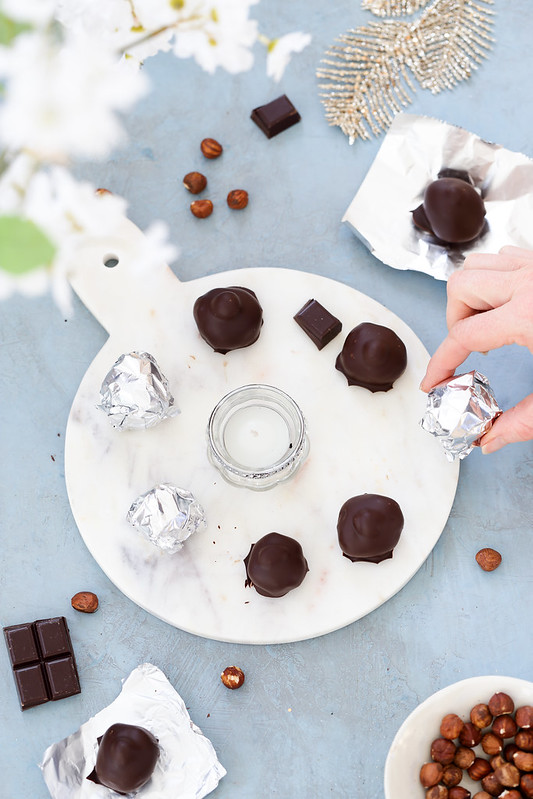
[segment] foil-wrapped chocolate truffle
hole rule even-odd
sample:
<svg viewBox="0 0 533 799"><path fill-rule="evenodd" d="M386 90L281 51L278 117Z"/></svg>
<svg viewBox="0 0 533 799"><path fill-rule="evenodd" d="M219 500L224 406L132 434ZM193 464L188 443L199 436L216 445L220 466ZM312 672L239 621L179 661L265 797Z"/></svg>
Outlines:
<svg viewBox="0 0 533 799"><path fill-rule="evenodd" d="M151 777L154 770L160 754L157 737L142 727L128 724L116 723L111 726L98 741L99 745L94 771L86 778L122 794L127 794L140 789L146 784Z"/></svg>
<svg viewBox="0 0 533 799"><path fill-rule="evenodd" d="M490 430L494 421L502 412L486 377L478 371L474 370L457 376L433 388L428 394L426 410L420 422L422 428L438 438L449 461L465 458L479 442L480 438Z"/></svg>
<svg viewBox="0 0 533 799"><path fill-rule="evenodd" d="M187 539L200 528L206 526L206 521L203 509L192 494L186 490L167 483L161 483L137 498L132 504L127 515L128 522L139 531L150 541L163 551L172 554L180 550Z"/></svg>
<svg viewBox="0 0 533 799"><path fill-rule="evenodd" d="M464 176L459 177L453 176L440 177L430 183L426 188L422 204L412 212L415 226L430 233L444 243L453 244L469 243L480 235L485 225L485 206L481 197L469 180L468 175ZM461 175L456 172L450 174Z"/></svg>
<svg viewBox="0 0 533 799"><path fill-rule="evenodd" d="M168 381L161 371L154 357L148 353L131 352L120 356L105 377L100 388L100 402L98 407L106 413L113 427L123 429L144 429L152 427L164 419L175 415L180 412L174 405L174 399L170 391Z"/></svg>
<svg viewBox="0 0 533 799"><path fill-rule="evenodd" d="M301 584L308 570L308 565L301 546L295 539L278 533L273 532L264 536L252 546L244 561L247 575L246 585L254 587L259 594L266 597L281 597Z"/></svg>
<svg viewBox="0 0 533 799"><path fill-rule="evenodd" d="M364 387L372 392L387 391L391 389L395 380L401 376L405 370L407 363L407 355L405 346L401 339L390 328L372 323L366 322L357 326L348 334L341 352L337 358L335 366L347 378L348 384Z"/></svg>
<svg viewBox="0 0 533 799"><path fill-rule="evenodd" d="M386 496L375 494L363 494L349 499L344 503L339 512L337 528L339 543L344 556L353 561L363 561L378 563L393 556L393 550L400 538L404 523L404 518L400 507L396 501Z"/></svg>
<svg viewBox="0 0 533 799"><path fill-rule="evenodd" d="M249 346L258 339L263 322L262 309L255 293L251 289L235 286L231 286L227 288L216 288L211 290L197 299L194 305L193 314L201 336L217 353L225 354L232 350Z"/></svg>

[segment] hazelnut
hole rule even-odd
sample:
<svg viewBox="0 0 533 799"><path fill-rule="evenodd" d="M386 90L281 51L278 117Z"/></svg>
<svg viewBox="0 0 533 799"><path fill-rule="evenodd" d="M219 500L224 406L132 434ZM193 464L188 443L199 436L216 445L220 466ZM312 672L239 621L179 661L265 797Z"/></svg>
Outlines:
<svg viewBox="0 0 533 799"><path fill-rule="evenodd" d="M434 786L440 781L443 774L443 766L439 763L432 762L423 764L420 770L420 781L424 788L428 788Z"/></svg>
<svg viewBox="0 0 533 799"><path fill-rule="evenodd" d="M519 751L519 747L514 743L508 744L504 747L503 753L505 758L508 762L514 762L514 754Z"/></svg>
<svg viewBox="0 0 533 799"><path fill-rule="evenodd" d="M514 754L512 761L517 768L524 772L533 772L533 753L525 752L518 749Z"/></svg>
<svg viewBox="0 0 533 799"><path fill-rule="evenodd" d="M475 794L472 798L473 799L491 799L491 795L484 791L480 791Z"/></svg>
<svg viewBox="0 0 533 799"><path fill-rule="evenodd" d="M465 788L461 786L454 786L449 789L448 794L448 799L470 799L471 796L471 792Z"/></svg>
<svg viewBox="0 0 533 799"><path fill-rule="evenodd" d="M494 733L490 732L483 735L481 740L481 744L483 751L487 754L492 756L500 753L503 749L503 742L501 738Z"/></svg>
<svg viewBox="0 0 533 799"><path fill-rule="evenodd" d="M481 703L472 708L470 715L470 719L473 724L480 729L483 729L487 727L492 723L493 717L489 710L488 705Z"/></svg>
<svg viewBox="0 0 533 799"><path fill-rule="evenodd" d="M203 200L199 200L193 201L190 205L190 209L194 216L198 218L205 218L211 215L213 208L213 203L209 200L205 199Z"/></svg>
<svg viewBox="0 0 533 799"><path fill-rule="evenodd" d="M504 799L522 799L523 795L520 791L515 789L510 789L512 790L505 790L500 796Z"/></svg>
<svg viewBox="0 0 533 799"><path fill-rule="evenodd" d="M440 785L436 785L429 788L426 793L426 799L448 799L448 789L444 786Z"/></svg>
<svg viewBox="0 0 533 799"><path fill-rule="evenodd" d="M463 772L461 768L456 765L451 764L444 767L441 778L441 782L449 788L458 785L461 781L463 776Z"/></svg>
<svg viewBox="0 0 533 799"><path fill-rule="evenodd" d="M454 758L454 764L462 769L466 769L470 767L473 763L475 759L475 754L473 750L469 748L460 746L456 750Z"/></svg>
<svg viewBox="0 0 533 799"><path fill-rule="evenodd" d="M200 147L203 154L206 158L210 159L214 159L219 157L222 153L223 149L221 145L215 139L207 138L202 140Z"/></svg>
<svg viewBox="0 0 533 799"><path fill-rule="evenodd" d="M490 764L486 759L480 757L476 757L472 764L468 769L468 774L471 779L475 781L479 781L489 774L492 770Z"/></svg>
<svg viewBox="0 0 533 799"><path fill-rule="evenodd" d="M485 571L493 571L501 564L502 558L501 554L496 550L489 548L483 548L476 554L475 558L480 567Z"/></svg>
<svg viewBox="0 0 533 799"><path fill-rule="evenodd" d="M520 780L520 789L523 795L528 799L533 799L533 774L526 773L528 774L523 774Z"/></svg>
<svg viewBox="0 0 533 799"><path fill-rule="evenodd" d="M464 723L458 715L451 713L443 717L440 727L440 733L443 738L452 740L458 738L459 735L463 727Z"/></svg>
<svg viewBox="0 0 533 799"><path fill-rule="evenodd" d="M504 693L500 692L494 694L488 702L489 709L493 716L498 716L504 714L511 714L514 710L514 703L511 697Z"/></svg>
<svg viewBox="0 0 533 799"><path fill-rule="evenodd" d="M242 189L237 189L229 192L227 196L227 203L230 208L236 210L240 210L245 208L248 204L248 192Z"/></svg>
<svg viewBox="0 0 533 799"><path fill-rule="evenodd" d="M527 752L533 752L533 731L527 730L521 730L516 733L515 740L515 744L521 749Z"/></svg>
<svg viewBox="0 0 533 799"><path fill-rule="evenodd" d="M98 188L95 190L95 194L99 196L109 195L113 195L111 191L105 188Z"/></svg>
<svg viewBox="0 0 533 799"><path fill-rule="evenodd" d="M183 179L183 184L188 191L193 194L197 194L204 190L207 184L207 180L205 176L197 171L193 171L185 175Z"/></svg>
<svg viewBox="0 0 533 799"><path fill-rule="evenodd" d="M447 739L439 738L432 742L430 751L430 755L433 760L444 765L452 764L456 750L455 744Z"/></svg>
<svg viewBox="0 0 533 799"><path fill-rule="evenodd" d="M483 789L492 796L498 796L503 790L503 786L499 782L495 776L495 772L491 772L481 780L481 784Z"/></svg>
<svg viewBox="0 0 533 799"><path fill-rule="evenodd" d="M511 715L507 714L495 717L491 730L500 737L505 739L514 737L517 731L517 724Z"/></svg>
<svg viewBox="0 0 533 799"><path fill-rule="evenodd" d="M491 757L490 762L491 767L493 771L497 771L495 770L508 762L509 761L506 761L504 757L500 754Z"/></svg>
<svg viewBox="0 0 533 799"><path fill-rule="evenodd" d="M530 729L533 725L533 707L528 705L519 707L516 711L515 718L518 727L524 729Z"/></svg>
<svg viewBox="0 0 533 799"><path fill-rule="evenodd" d="M71 604L74 609L80 612L87 613L93 613L98 609L99 603L97 595L92 592L83 591L75 594L71 599Z"/></svg>
<svg viewBox="0 0 533 799"><path fill-rule="evenodd" d="M508 762L494 771L494 774L499 783L505 787L518 787L520 780L520 773L517 767Z"/></svg>
<svg viewBox="0 0 533 799"><path fill-rule="evenodd" d="M236 689L242 686L245 680L245 674L239 667L232 666L225 668L221 675L221 680L226 687L230 689Z"/></svg>
<svg viewBox="0 0 533 799"><path fill-rule="evenodd" d="M459 741L461 745L468 747L476 746L480 743L481 737L481 731L471 722L466 722L463 727L459 736Z"/></svg>

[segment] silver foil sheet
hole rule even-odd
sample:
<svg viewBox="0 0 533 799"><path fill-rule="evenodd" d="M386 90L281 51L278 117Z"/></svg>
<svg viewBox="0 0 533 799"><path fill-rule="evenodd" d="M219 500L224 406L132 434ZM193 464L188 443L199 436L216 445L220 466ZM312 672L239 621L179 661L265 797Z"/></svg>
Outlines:
<svg viewBox="0 0 533 799"><path fill-rule="evenodd" d="M444 281L459 267L470 252L496 253L504 244L533 249L533 160L520 153L510 151L499 145L488 142L463 129L436 119L402 113L395 118L371 167L343 218L374 255L384 263L397 269L422 271ZM479 238L465 245L442 245L435 243L430 235L414 228L411 212L422 203L425 188L445 168L467 171L483 198L486 209L486 229Z"/></svg>
<svg viewBox="0 0 533 799"><path fill-rule="evenodd" d="M190 718L182 699L161 671L154 665L146 663L137 667L123 683L122 691L112 703L87 721L74 733L61 741L52 745L45 751L40 767L52 799L111 799L118 796L115 791L87 780L95 765L98 747L97 740L114 722L140 726L150 731L159 741L160 757L150 780L136 793L127 795L147 799L200 799L215 789L226 771L218 760L212 744Z"/></svg>
<svg viewBox="0 0 533 799"><path fill-rule="evenodd" d="M132 504L127 514L127 521L140 532L150 541L163 551L172 554L180 550L187 539L200 528L206 526L204 511L192 493L184 489L176 487L168 483L161 483L137 498Z"/></svg>
<svg viewBox="0 0 533 799"><path fill-rule="evenodd" d="M477 444L482 436L491 429L494 420L502 413L486 377L478 371L472 371L453 378L433 388L428 394L426 411L420 423L423 428L438 438L449 461L465 458Z"/></svg>
<svg viewBox="0 0 533 799"><path fill-rule="evenodd" d="M107 415L113 427L124 429L144 429L152 427L164 419L180 413L174 405L174 399L170 391L168 381L161 371L154 357L148 353L131 352L120 356L103 380L100 390L100 402L97 407L101 408Z"/></svg>

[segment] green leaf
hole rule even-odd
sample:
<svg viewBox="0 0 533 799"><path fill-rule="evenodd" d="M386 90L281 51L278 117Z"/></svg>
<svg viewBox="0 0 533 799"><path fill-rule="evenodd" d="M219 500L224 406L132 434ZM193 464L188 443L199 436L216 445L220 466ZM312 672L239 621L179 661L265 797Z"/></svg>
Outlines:
<svg viewBox="0 0 533 799"><path fill-rule="evenodd" d="M0 216L0 269L14 275L22 275L36 268L50 265L56 252L56 248L42 230L30 220L15 216Z"/></svg>
<svg viewBox="0 0 533 799"><path fill-rule="evenodd" d="M23 32L31 29L31 25L12 20L0 11L0 45L10 45L16 36Z"/></svg>

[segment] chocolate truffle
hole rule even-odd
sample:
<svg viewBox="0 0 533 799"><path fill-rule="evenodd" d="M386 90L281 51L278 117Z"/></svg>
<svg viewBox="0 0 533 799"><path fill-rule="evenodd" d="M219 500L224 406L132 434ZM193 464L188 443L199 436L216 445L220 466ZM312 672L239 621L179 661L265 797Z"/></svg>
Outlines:
<svg viewBox="0 0 533 799"><path fill-rule="evenodd" d="M364 387L372 392L387 391L391 389L395 380L404 372L407 364L407 355L405 346L400 338L390 329L384 326L366 322L355 327L347 336L343 348L336 361L335 368L344 374L349 384Z"/></svg>
<svg viewBox="0 0 533 799"><path fill-rule="evenodd" d="M249 553L244 560L247 576L246 585L254 587L259 594L268 597L281 597L301 584L308 570L308 565L301 546L297 541L289 537L278 533L273 532L264 536L256 543L252 545Z"/></svg>
<svg viewBox="0 0 533 799"><path fill-rule="evenodd" d="M227 288L215 288L198 298L195 303L193 311L195 320L202 338L217 352L224 354L232 350L249 346L255 342L259 336L261 327L263 323L262 314L262 308L255 293L251 290L243 287L232 286Z"/></svg>
<svg viewBox="0 0 533 799"><path fill-rule="evenodd" d="M87 779L123 794L138 790L148 782L155 768L159 755L159 748L157 739L147 730L139 726L117 723L111 726L99 740L99 747L94 771Z"/></svg>
<svg viewBox="0 0 533 799"><path fill-rule="evenodd" d="M344 503L339 513L337 528L339 543L345 557L352 561L364 561L376 563L392 557L393 550L399 540L403 528L404 520L400 507L396 501L388 497L375 494L363 494L349 499Z"/></svg>
<svg viewBox="0 0 533 799"><path fill-rule="evenodd" d="M440 177L429 184L425 190L423 204L413 211L413 221L416 226L430 233L444 243L453 244L469 243L480 235L485 224L485 207L482 198L466 177Z"/></svg>

